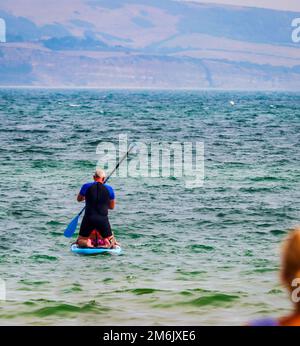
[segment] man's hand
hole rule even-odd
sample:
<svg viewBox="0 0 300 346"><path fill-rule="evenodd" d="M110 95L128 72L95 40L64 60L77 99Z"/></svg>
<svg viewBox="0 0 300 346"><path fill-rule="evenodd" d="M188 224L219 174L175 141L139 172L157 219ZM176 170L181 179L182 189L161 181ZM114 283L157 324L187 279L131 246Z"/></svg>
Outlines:
<svg viewBox="0 0 300 346"><path fill-rule="evenodd" d="M77 200L79 202L81 202L85 200L85 197L79 194L78 193Z"/></svg>
<svg viewBox="0 0 300 346"><path fill-rule="evenodd" d="M108 208L111 210L113 210L115 207L115 200L110 200Z"/></svg>

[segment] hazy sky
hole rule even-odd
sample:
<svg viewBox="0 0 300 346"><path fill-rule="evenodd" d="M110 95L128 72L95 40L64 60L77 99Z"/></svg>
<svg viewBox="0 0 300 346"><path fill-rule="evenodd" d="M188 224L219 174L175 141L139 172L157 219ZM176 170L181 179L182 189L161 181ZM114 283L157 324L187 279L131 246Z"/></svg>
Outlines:
<svg viewBox="0 0 300 346"><path fill-rule="evenodd" d="M193 2L199 2L227 4L256 7L261 7L275 9L292 11L296 11L300 12L300 0L193 0ZM188 0L181 0L184 1L190 1Z"/></svg>

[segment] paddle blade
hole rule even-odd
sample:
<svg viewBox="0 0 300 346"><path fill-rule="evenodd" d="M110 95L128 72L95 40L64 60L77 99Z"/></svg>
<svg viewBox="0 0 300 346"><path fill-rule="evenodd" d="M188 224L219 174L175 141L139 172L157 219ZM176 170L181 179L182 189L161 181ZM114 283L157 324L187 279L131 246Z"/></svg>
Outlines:
<svg viewBox="0 0 300 346"><path fill-rule="evenodd" d="M76 230L78 223L80 215L80 214L76 216L71 222L66 229L64 233L64 236L68 238L71 238L74 234Z"/></svg>

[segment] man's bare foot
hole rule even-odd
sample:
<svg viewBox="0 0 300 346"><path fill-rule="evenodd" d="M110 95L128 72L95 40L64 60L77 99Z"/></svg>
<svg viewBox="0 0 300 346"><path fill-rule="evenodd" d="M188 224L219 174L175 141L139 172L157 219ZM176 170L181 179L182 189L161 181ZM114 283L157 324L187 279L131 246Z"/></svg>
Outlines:
<svg viewBox="0 0 300 346"><path fill-rule="evenodd" d="M88 239L86 242L86 247L89 248L94 248L94 246L91 239Z"/></svg>
<svg viewBox="0 0 300 346"><path fill-rule="evenodd" d="M77 243L79 247L84 248L94 248L93 243L92 245L92 240L87 238L78 238Z"/></svg>

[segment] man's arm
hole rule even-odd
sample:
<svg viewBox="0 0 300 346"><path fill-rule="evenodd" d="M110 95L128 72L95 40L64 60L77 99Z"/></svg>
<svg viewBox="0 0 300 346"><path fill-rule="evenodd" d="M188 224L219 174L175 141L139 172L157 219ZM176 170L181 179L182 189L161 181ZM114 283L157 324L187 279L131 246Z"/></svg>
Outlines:
<svg viewBox="0 0 300 346"><path fill-rule="evenodd" d="M109 194L109 196L110 200L108 205L108 209L112 210L114 209L116 204L115 199L115 194L114 190L111 186L107 185L104 185L107 187Z"/></svg>
<svg viewBox="0 0 300 346"><path fill-rule="evenodd" d="M91 184L84 184L81 188L77 197L77 201L80 202L84 201L85 199L85 195L87 190Z"/></svg>

